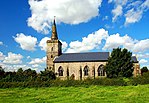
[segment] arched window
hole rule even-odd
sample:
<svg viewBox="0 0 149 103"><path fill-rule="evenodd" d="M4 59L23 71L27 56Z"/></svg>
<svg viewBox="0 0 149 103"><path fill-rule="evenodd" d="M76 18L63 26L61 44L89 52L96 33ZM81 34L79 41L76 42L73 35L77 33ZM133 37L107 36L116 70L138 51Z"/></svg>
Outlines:
<svg viewBox="0 0 149 103"><path fill-rule="evenodd" d="M105 76L105 72L103 64L102 66L101 64L98 68L97 73L98 71L98 76Z"/></svg>
<svg viewBox="0 0 149 103"><path fill-rule="evenodd" d="M84 76L88 76L89 67L87 66L85 66L84 69Z"/></svg>
<svg viewBox="0 0 149 103"><path fill-rule="evenodd" d="M59 76L63 76L63 68L60 66L58 70L58 72Z"/></svg>

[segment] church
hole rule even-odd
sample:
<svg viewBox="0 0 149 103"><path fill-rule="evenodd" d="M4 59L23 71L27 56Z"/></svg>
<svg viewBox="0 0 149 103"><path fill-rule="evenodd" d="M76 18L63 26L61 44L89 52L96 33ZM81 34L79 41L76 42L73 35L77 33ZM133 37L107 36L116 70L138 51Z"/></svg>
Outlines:
<svg viewBox="0 0 149 103"><path fill-rule="evenodd" d="M56 27L55 18L52 26L52 30L51 39L49 40L47 40L47 69L52 71L55 72L56 76L61 79L64 80L68 78L68 77L76 80L80 80L88 78L95 78L106 77L106 73L104 69L104 67L106 64L110 55L110 53L108 52L95 52L77 53L62 53L62 43L59 41ZM139 62L135 56L132 56L132 60L134 61L133 65L134 71L133 70L133 75L136 76L141 74Z"/></svg>

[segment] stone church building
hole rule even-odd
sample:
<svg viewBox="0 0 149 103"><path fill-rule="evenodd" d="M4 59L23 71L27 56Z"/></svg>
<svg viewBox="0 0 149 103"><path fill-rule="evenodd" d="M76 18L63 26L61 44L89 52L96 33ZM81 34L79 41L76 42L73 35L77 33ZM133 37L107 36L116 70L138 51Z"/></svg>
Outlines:
<svg viewBox="0 0 149 103"><path fill-rule="evenodd" d="M62 43L59 41L57 32L55 20L54 21L52 27L52 31L51 40L47 40L47 69L55 72L57 77L58 77L61 79L67 79L67 77L71 77L72 79L79 80L84 79L89 77L92 78L106 77L106 73L104 69L104 67L106 64L110 55L110 53L108 52L96 52L78 53L62 53ZM132 59L134 62L134 70L133 75L136 76L141 74L139 62L138 62L136 57L134 56L133 55Z"/></svg>

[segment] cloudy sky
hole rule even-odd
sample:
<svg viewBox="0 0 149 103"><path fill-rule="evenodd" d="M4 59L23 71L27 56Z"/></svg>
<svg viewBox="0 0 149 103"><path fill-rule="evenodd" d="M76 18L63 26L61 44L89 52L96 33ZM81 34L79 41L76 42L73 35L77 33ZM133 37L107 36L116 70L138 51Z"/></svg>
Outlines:
<svg viewBox="0 0 149 103"><path fill-rule="evenodd" d="M51 33L51 27L54 16L56 16L56 20L57 26L58 36L61 41L63 45L63 53L86 52L102 52L107 51L111 52L113 48L121 47L122 48L126 48L136 55L139 61L140 61L141 67L146 66L149 68L149 0L2 0L0 6L0 44L0 65L4 67L7 71L8 70L14 71L21 67L24 69L30 68L34 69L38 71L43 70L46 66L45 62L46 58L46 40L50 39Z"/></svg>

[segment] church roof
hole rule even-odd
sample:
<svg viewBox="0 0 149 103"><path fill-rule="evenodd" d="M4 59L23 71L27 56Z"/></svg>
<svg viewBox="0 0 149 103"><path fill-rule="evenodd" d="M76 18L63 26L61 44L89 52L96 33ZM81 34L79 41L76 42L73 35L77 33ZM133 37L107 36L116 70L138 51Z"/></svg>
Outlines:
<svg viewBox="0 0 149 103"><path fill-rule="evenodd" d="M56 58L56 59L53 61L57 63L58 62L86 62L101 61L107 61L109 56L109 52L89 52L85 53L65 53Z"/></svg>
<svg viewBox="0 0 149 103"><path fill-rule="evenodd" d="M109 52L89 52L85 53L65 53L61 55L54 60L55 63L64 62L91 62L100 61L107 62L107 61L109 57ZM136 57L137 56L132 56L132 60L134 63L138 63L138 61Z"/></svg>
<svg viewBox="0 0 149 103"><path fill-rule="evenodd" d="M136 57L137 56L132 56L132 58L131 58L134 63L138 63L138 61Z"/></svg>

